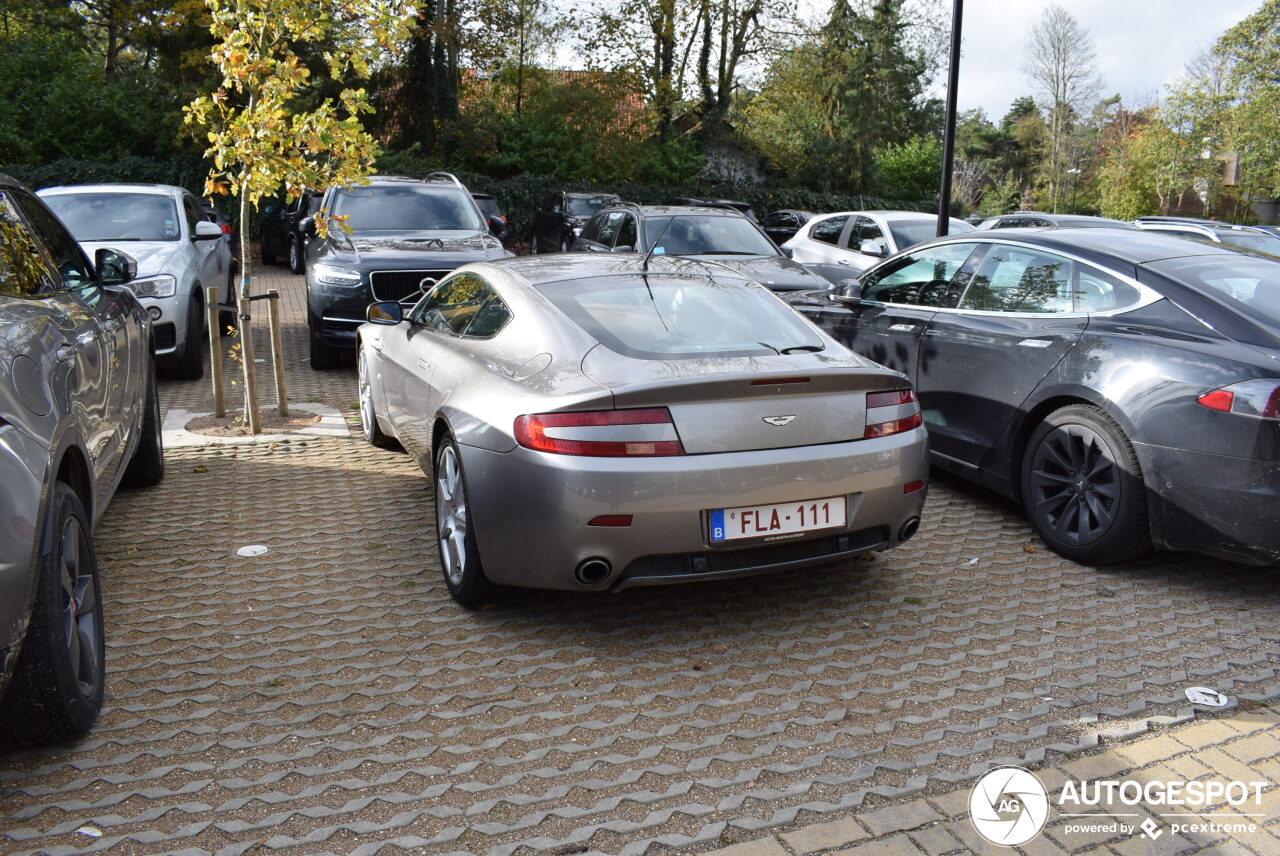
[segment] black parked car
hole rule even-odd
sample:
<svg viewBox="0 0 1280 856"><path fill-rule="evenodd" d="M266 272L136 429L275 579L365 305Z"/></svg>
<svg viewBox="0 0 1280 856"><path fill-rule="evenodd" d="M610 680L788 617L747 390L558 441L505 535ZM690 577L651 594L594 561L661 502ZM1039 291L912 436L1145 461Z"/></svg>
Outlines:
<svg viewBox="0 0 1280 856"><path fill-rule="evenodd" d="M794 236L802 226L815 216L814 212L785 209L769 213L761 222L761 227L775 243L780 245Z"/></svg>
<svg viewBox="0 0 1280 856"><path fill-rule="evenodd" d="M545 197L539 209L534 215L532 242L532 253L568 252L587 221L606 205L617 203L620 199L613 194L579 193L556 191Z"/></svg>
<svg viewBox="0 0 1280 856"><path fill-rule="evenodd" d="M1188 550L1253 564L1280 564L1276 495L1280 472L1280 264L1277 260L1146 232L1105 228L970 232L912 247L828 292L786 296L791 303L857 352L909 375L920 398L935 464L1020 500L1038 534L1058 553L1082 563L1116 562L1138 555L1150 546Z"/></svg>
<svg viewBox="0 0 1280 856"><path fill-rule="evenodd" d="M473 192L472 196L485 220L491 234L498 238L504 247L510 247L510 236L507 217L503 212L496 198L489 194Z"/></svg>
<svg viewBox="0 0 1280 856"><path fill-rule="evenodd" d="M98 248L91 263L74 238L44 202L6 176L0 175L0 744L32 744L64 741L86 731L98 716L105 688L105 637L98 566L91 534L118 485L149 486L163 478L164 460L149 314L128 286L137 270L133 260L112 248Z"/></svg>
<svg viewBox="0 0 1280 856"><path fill-rule="evenodd" d="M306 248L309 236L299 227L303 220L314 215L320 210L323 196L320 192L305 189L298 198L274 202L266 206L260 241L260 253L263 265L272 265L283 260L294 274L301 274L305 271Z"/></svg>
<svg viewBox="0 0 1280 856"><path fill-rule="evenodd" d="M334 216L346 215L351 234L336 228L319 237L313 217L302 220L300 230L309 236L306 273L311 366L316 369L334 368L344 352L354 353L357 327L365 322L367 305L376 301L399 301L411 306L440 278L462 264L512 256L491 233L471 194L453 175L435 172L425 179L374 176L369 184L348 190L336 187L326 190L321 207Z"/></svg>
<svg viewBox="0 0 1280 856"><path fill-rule="evenodd" d="M743 273L772 290L813 290L826 281L790 258L751 220L731 208L671 206L642 206L631 203L620 203L601 210L584 228L574 245L574 250L600 252L651 252L655 254L692 256L713 261Z"/></svg>

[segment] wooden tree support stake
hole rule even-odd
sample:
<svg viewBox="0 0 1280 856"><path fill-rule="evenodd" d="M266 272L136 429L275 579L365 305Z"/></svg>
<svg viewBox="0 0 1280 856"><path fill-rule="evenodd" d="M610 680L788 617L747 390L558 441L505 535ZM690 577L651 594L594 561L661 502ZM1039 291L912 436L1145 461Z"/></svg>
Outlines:
<svg viewBox="0 0 1280 856"><path fill-rule="evenodd" d="M219 418L225 417L225 395L222 360L222 341L221 326L219 322L218 289L212 286L205 288L205 305L207 310L210 351L210 366L214 399L214 415Z"/></svg>
<svg viewBox="0 0 1280 856"><path fill-rule="evenodd" d="M280 295L276 290L269 290L267 294L269 301L269 323L272 358L275 378L278 409L281 417L288 417L289 413L287 402L279 307Z"/></svg>

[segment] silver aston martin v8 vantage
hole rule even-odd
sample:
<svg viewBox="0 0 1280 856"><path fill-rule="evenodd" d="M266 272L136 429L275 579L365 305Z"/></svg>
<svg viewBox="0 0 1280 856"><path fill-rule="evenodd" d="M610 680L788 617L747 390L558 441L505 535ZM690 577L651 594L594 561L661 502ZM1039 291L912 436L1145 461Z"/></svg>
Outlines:
<svg viewBox="0 0 1280 856"><path fill-rule="evenodd" d="M359 380L363 434L375 445L397 439L434 480L439 550L449 592L464 606L483 605L504 585L587 591L725 578L819 564L893 547L915 534L926 495L927 440L915 394L904 376L858 356L810 324L759 284L713 262L634 255L561 254L468 264L443 279L410 308L394 302L373 303L359 332Z"/></svg>

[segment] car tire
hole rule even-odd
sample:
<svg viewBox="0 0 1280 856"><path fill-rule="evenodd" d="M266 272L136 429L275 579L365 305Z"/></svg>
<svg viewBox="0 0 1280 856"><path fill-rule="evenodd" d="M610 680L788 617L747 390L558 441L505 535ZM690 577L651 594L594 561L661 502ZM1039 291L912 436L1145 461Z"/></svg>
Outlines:
<svg viewBox="0 0 1280 856"><path fill-rule="evenodd" d="M297 235L292 235L290 238L288 263L291 272L296 275L302 275L305 271L305 259L301 242Z"/></svg>
<svg viewBox="0 0 1280 856"><path fill-rule="evenodd" d="M451 436L446 435L439 443L434 458L433 474L435 490L437 541L441 565L447 589L455 601L469 609L476 609L496 601L501 589L485 577L480 561L470 511L466 481L456 443Z"/></svg>
<svg viewBox="0 0 1280 856"><path fill-rule="evenodd" d="M1152 548L1144 482L1134 449L1119 425L1101 409L1086 405L1072 405L1052 412L1033 432L1023 457L1021 479L1023 501L1033 528L1051 549L1074 562L1093 565L1120 562L1136 557Z"/></svg>
<svg viewBox="0 0 1280 856"><path fill-rule="evenodd" d="M131 488L150 487L160 482L164 475L163 433L154 362L152 358L148 371L145 411L141 426L139 442L121 480L122 487Z"/></svg>
<svg viewBox="0 0 1280 856"><path fill-rule="evenodd" d="M360 414L362 433L367 442L376 447L385 448L393 445L393 440L379 428L369 372L369 364L365 350L362 346L358 354L358 385L360 401Z"/></svg>
<svg viewBox="0 0 1280 856"><path fill-rule="evenodd" d="M52 547L37 559L36 593L32 614L11 682L0 704L0 740L9 745L41 745L66 741L86 732L96 719L103 703L105 676L105 645L99 576L88 517L78 497L68 485L56 481L51 494L47 525L52 528Z"/></svg>
<svg viewBox="0 0 1280 856"><path fill-rule="evenodd" d="M276 264L276 258L275 253L265 233L260 240L260 256L262 265L272 265Z"/></svg>
<svg viewBox="0 0 1280 856"><path fill-rule="evenodd" d="M313 370L322 371L336 368L339 360L339 351L323 342L313 324L309 324L309 353L310 365Z"/></svg>
<svg viewBox="0 0 1280 856"><path fill-rule="evenodd" d="M203 377L203 336L205 327L202 304L197 295L201 292L198 284L188 304L184 349L175 366L175 374L178 379L194 380Z"/></svg>

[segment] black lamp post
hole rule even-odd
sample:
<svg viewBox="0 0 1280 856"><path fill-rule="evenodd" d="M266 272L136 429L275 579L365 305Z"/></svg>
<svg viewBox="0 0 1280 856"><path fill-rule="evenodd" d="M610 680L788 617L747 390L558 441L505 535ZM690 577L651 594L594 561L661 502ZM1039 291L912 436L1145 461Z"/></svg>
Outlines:
<svg viewBox="0 0 1280 856"><path fill-rule="evenodd" d="M963 0L953 0L953 13L943 147L937 230L937 236L943 236L949 233L949 212L951 200L952 167L957 107L957 89L960 55Z"/></svg>

